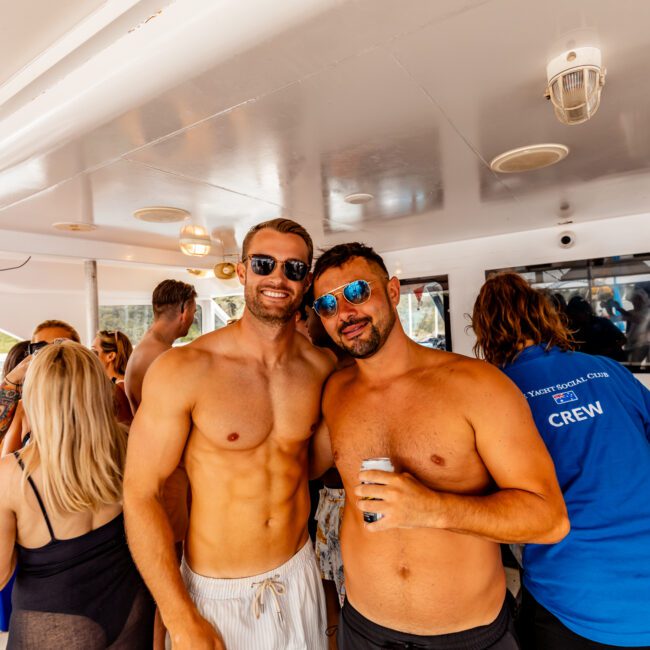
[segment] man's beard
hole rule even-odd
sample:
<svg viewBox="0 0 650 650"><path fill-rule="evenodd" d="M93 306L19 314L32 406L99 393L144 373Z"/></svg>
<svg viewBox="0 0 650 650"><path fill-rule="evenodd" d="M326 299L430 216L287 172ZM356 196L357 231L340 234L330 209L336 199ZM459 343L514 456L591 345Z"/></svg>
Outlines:
<svg viewBox="0 0 650 650"><path fill-rule="evenodd" d="M355 358L362 359L368 358L372 356L383 346L394 326L396 319L395 313L391 309L386 318L375 325L370 318L363 318L351 319L341 324L338 330L338 346ZM354 324L368 322L370 326L367 328L368 336L365 331L361 336L348 341L343 338L341 333L342 329Z"/></svg>
<svg viewBox="0 0 650 650"><path fill-rule="evenodd" d="M301 301L301 297L297 296L289 303L280 306L270 307L264 304L261 293L262 289L256 289L252 287L245 287L245 302L248 309L258 320L267 324L276 326L283 325L293 319L294 315L298 309ZM270 287L265 288L269 290L274 290Z"/></svg>

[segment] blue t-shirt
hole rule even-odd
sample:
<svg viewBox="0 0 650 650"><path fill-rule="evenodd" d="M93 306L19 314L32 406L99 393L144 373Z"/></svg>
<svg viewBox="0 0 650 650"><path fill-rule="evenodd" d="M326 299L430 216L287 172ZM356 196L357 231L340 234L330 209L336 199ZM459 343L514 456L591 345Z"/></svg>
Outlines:
<svg viewBox="0 0 650 650"><path fill-rule="evenodd" d="M546 352L543 345L527 347L514 362L502 369L526 396L538 429L553 459L571 522L571 533L557 545L527 544L523 553L524 583L535 599L578 635L600 643L627 647L650 645L650 392L627 370L611 359L553 348Z"/></svg>

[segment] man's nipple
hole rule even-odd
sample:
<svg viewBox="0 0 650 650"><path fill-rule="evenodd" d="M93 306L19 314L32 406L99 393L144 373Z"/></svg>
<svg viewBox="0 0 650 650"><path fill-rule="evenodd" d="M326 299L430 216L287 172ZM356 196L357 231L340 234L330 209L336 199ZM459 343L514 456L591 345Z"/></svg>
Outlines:
<svg viewBox="0 0 650 650"><path fill-rule="evenodd" d="M238 440L240 436L238 433L234 432L230 434L227 436L228 441L233 442Z"/></svg>

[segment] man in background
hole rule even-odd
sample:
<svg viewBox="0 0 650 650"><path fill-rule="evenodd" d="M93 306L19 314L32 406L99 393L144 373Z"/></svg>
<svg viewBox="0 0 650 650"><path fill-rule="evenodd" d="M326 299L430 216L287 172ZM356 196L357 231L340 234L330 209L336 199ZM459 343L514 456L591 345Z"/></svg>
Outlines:
<svg viewBox="0 0 650 650"><path fill-rule="evenodd" d="M148 368L158 356L171 348L174 341L187 335L192 324L196 310L196 290L192 285L167 278L155 287L152 297L152 305L154 316L154 321L134 350L127 365L125 376L125 388L134 415L137 410L141 400L142 385Z"/></svg>

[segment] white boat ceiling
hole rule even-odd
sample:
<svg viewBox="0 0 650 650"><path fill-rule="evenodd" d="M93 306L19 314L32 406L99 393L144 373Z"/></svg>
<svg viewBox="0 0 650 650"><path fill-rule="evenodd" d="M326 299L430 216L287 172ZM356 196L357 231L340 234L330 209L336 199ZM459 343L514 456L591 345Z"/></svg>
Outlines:
<svg viewBox="0 0 650 650"><path fill-rule="evenodd" d="M566 218L558 206L568 201L574 223L648 212L650 201L650 94L648 86L650 3L645 0L547 0L344 0L178 0L170 2L14 2L2 0L3 30L0 82L0 251L187 267L189 260L178 251L178 224L150 224L132 218L134 209L160 204L186 209L210 231L224 234L230 253L250 224L284 214L306 225L319 247L350 239L364 240L383 252L552 226ZM608 74L601 107L593 119L579 126L560 125L544 95L546 62L561 51L582 45L599 45ZM489 170L488 162L503 150L542 142L558 142L570 147L570 156L556 166L523 174L499 175ZM92 221L98 228L92 232L61 234L51 224L62 221ZM368 192L376 198L365 205L348 205L342 198L352 192ZM222 255L218 245L205 265Z"/></svg>

